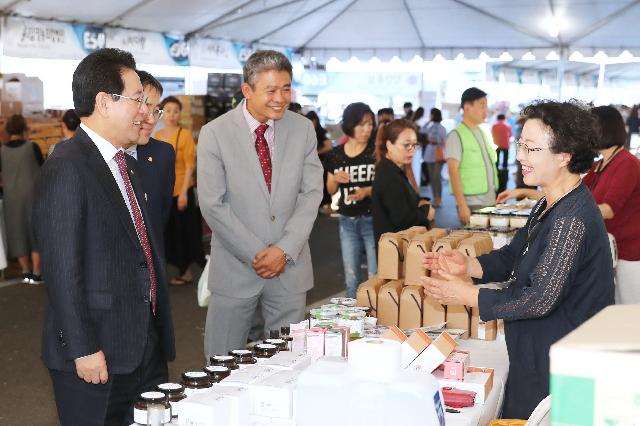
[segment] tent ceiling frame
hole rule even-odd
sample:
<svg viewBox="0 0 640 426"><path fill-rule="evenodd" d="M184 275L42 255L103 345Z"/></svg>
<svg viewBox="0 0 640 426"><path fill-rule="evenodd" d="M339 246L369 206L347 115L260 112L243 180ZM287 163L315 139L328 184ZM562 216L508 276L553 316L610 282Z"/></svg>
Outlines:
<svg viewBox="0 0 640 426"><path fill-rule="evenodd" d="M556 17L556 10L554 0L548 0L550 11L553 19L554 18ZM558 27L558 34L557 36L558 42L561 46L562 45L564 44L562 38L562 36L560 32L560 30Z"/></svg>
<svg viewBox="0 0 640 426"><path fill-rule="evenodd" d="M203 28L192 31L190 35L198 34L212 29L211 27L217 28L252 17L258 15L274 10L301 2L307 0L291 0L273 6L262 9L258 11L249 13L245 15L234 18L220 23L216 22L212 24L207 25Z"/></svg>
<svg viewBox="0 0 640 426"><path fill-rule="evenodd" d="M472 10L480 14L495 20L516 31L528 36L545 42L551 45L545 47L554 47L558 44L553 40L551 40L513 22L491 13L485 10L474 5L470 4L465 1L461 0L450 0L453 2L460 5Z"/></svg>
<svg viewBox="0 0 640 426"><path fill-rule="evenodd" d="M406 11L411 21L413 28L421 43L421 47L424 48L426 47L423 37L418 27L412 12L408 5L407 0L403 0L403 4Z"/></svg>
<svg viewBox="0 0 640 426"><path fill-rule="evenodd" d="M219 22L236 13L242 9L257 1L258 0L248 0L243 3L231 9L226 12L194 30L191 31L186 34L187 39L193 35L209 28L213 26Z"/></svg>
<svg viewBox="0 0 640 426"><path fill-rule="evenodd" d="M349 4L334 16L329 19L325 24L303 43L296 49L300 51L305 48L312 41L334 22L350 9L354 4L358 2L358 0L352 0Z"/></svg>
<svg viewBox="0 0 640 426"><path fill-rule="evenodd" d="M141 0L116 16L108 21L102 24L108 26L112 25L126 17L131 13L148 4L155 0Z"/></svg>
<svg viewBox="0 0 640 426"><path fill-rule="evenodd" d="M9 14L13 11L14 7L23 2L28 1L26 0L14 0L0 11L0 14L5 15Z"/></svg>
<svg viewBox="0 0 640 426"><path fill-rule="evenodd" d="M623 14L640 4L640 0L633 0L631 2L601 19L588 28L584 31L578 35L570 39L567 43L568 45L572 45L578 41L586 37L601 28L608 24Z"/></svg>
<svg viewBox="0 0 640 426"><path fill-rule="evenodd" d="M315 13L319 10L334 3L339 0L330 0L305 13L301 15L296 17L294 20L281 25L260 36L253 39L250 43L252 45L277 32L285 28L291 24L299 21Z"/></svg>

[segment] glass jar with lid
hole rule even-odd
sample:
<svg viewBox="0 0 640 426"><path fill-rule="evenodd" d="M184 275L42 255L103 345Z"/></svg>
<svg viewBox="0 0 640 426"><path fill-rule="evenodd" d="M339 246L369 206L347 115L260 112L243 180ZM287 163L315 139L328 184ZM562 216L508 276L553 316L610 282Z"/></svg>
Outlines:
<svg viewBox="0 0 640 426"><path fill-rule="evenodd" d="M150 406L155 405L164 407L163 423L169 423L171 420L171 406L164 392L154 391L152 392L143 392L134 405L134 422L144 425L147 424L148 418L148 410Z"/></svg>

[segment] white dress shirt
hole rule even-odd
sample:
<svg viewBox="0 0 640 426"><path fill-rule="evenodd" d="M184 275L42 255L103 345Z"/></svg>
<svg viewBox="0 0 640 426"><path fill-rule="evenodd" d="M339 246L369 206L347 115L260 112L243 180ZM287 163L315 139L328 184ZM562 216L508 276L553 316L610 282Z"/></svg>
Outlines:
<svg viewBox="0 0 640 426"><path fill-rule="evenodd" d="M87 134L99 150L103 158L110 170L120 191L122 197L129 211L132 221L135 225L133 214L125 186L124 180L120 173L115 157L118 151L123 149L118 149L108 141L89 128L83 122L79 125ZM139 209L139 203L136 201ZM135 199L135 193L133 195Z"/></svg>

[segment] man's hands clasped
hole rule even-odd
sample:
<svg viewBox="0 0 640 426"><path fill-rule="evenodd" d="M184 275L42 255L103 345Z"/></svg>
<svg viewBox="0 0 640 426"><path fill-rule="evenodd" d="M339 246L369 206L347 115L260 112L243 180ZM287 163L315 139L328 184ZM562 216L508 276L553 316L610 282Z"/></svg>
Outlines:
<svg viewBox="0 0 640 426"><path fill-rule="evenodd" d="M286 265L286 260L284 251L276 246L269 246L264 250L257 254L253 260L252 265L257 275L265 279L271 279L277 277L285 271Z"/></svg>

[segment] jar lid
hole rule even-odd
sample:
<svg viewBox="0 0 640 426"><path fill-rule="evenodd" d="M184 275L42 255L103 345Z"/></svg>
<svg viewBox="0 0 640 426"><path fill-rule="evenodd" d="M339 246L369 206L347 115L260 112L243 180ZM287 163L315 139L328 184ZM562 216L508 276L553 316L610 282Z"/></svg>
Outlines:
<svg viewBox="0 0 640 426"><path fill-rule="evenodd" d="M181 391L184 389L183 386L178 383L165 383L157 385L157 388L163 391L170 391L168 392L175 391Z"/></svg>
<svg viewBox="0 0 640 426"><path fill-rule="evenodd" d="M286 342L282 339L278 338L276 339L267 339L265 340L266 344L277 345L281 345L285 343Z"/></svg>
<svg viewBox="0 0 640 426"><path fill-rule="evenodd" d="M225 361L230 361L234 359L233 356L224 355L220 356L214 356L212 360L224 362Z"/></svg>
<svg viewBox="0 0 640 426"><path fill-rule="evenodd" d="M144 392L140 394L140 399L144 401L153 402L161 402L165 400L166 399L166 395L165 394L161 392L152 391L150 392Z"/></svg>
<svg viewBox="0 0 640 426"><path fill-rule="evenodd" d="M228 367L220 366L208 366L204 369L208 372L228 372L230 371Z"/></svg>
<svg viewBox="0 0 640 426"><path fill-rule="evenodd" d="M241 356L245 356L252 355L253 353L252 351L248 350L234 350L230 352L234 355Z"/></svg>
<svg viewBox="0 0 640 426"><path fill-rule="evenodd" d="M290 327L286 326L282 326L280 330L281 335L285 335L285 336L290 334Z"/></svg>
<svg viewBox="0 0 640 426"><path fill-rule="evenodd" d="M276 345L267 343L268 344L260 344L256 345L256 348L262 350L273 350L277 349Z"/></svg>
<svg viewBox="0 0 640 426"><path fill-rule="evenodd" d="M207 374L205 372L197 371L188 371L183 374L183 377L189 379L198 379L207 378Z"/></svg>

